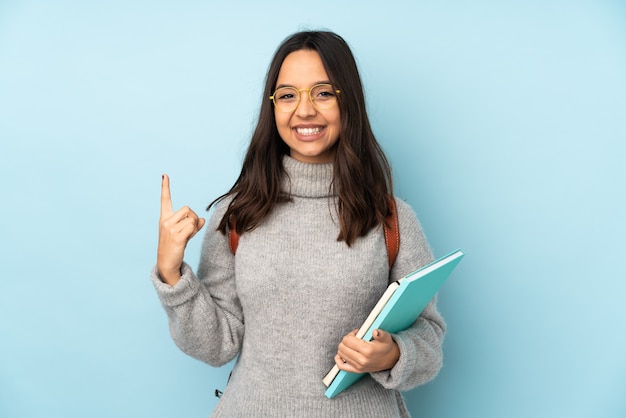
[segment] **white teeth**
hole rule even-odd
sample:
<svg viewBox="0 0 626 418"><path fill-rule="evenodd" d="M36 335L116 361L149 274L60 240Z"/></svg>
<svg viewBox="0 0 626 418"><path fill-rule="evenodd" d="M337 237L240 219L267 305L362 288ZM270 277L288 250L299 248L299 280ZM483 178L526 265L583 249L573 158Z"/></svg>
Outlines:
<svg viewBox="0 0 626 418"><path fill-rule="evenodd" d="M296 131L298 134L305 135L313 135L318 134L321 130L321 128L317 127L319 128L297 128Z"/></svg>

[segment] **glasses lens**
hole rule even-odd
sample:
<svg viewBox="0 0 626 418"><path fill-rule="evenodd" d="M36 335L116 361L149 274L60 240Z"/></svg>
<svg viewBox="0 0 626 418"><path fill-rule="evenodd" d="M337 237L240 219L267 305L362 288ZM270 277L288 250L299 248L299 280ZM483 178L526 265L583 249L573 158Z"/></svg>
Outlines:
<svg viewBox="0 0 626 418"><path fill-rule="evenodd" d="M316 106L323 109L329 108L333 106L336 102L337 98L337 94L335 90L332 85L328 84L321 84L313 87L310 92L311 98Z"/></svg>
<svg viewBox="0 0 626 418"><path fill-rule="evenodd" d="M294 110L297 106L299 99L299 94L298 90L292 87L284 87L276 90L273 96L273 100L276 107L277 107L282 111L288 112Z"/></svg>

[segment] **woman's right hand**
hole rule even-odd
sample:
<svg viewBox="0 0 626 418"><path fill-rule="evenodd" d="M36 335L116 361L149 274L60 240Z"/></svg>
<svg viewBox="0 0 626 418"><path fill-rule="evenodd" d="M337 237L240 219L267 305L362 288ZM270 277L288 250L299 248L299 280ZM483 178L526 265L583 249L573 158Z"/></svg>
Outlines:
<svg viewBox="0 0 626 418"><path fill-rule="evenodd" d="M161 205L159 227L159 235L157 257L157 269L162 280L173 287L181 278L181 268L184 256L184 251L188 242L205 224L205 219L201 218L187 206L183 207L174 213L170 193L169 177L164 174L162 178Z"/></svg>

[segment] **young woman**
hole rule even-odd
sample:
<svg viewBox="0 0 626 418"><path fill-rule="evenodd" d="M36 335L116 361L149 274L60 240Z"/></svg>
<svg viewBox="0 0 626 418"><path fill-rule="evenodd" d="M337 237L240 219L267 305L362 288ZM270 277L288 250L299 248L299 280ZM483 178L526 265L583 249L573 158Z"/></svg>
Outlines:
<svg viewBox="0 0 626 418"><path fill-rule="evenodd" d="M354 329L360 325L389 283L432 261L431 252L415 214L407 204L393 198L390 168L368 122L362 85L353 55L344 39L331 32L299 32L286 39L276 51L268 71L259 118L240 175L230 191L213 202L214 209L208 222L197 275L183 260L185 245L206 223L187 207L174 211L171 203L168 177L163 175L160 227L157 264L151 276L168 316L172 337L184 352L209 364L219 367L239 355L227 387L212 416L218 417L382 417L409 416L400 393L433 379L442 365L441 345L446 326L433 300L412 327L394 336L379 329L370 343L356 338ZM335 362L341 370L368 374L333 399L325 398L322 379ZM383 225L394 205L401 235L399 252L391 269L388 264ZM241 238L235 253L229 246L228 228L235 228Z"/></svg>

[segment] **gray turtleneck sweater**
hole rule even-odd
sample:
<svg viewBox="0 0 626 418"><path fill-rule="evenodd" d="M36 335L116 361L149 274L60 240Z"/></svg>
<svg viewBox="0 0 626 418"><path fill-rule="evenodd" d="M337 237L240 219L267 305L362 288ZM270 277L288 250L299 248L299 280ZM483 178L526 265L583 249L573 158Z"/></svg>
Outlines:
<svg viewBox="0 0 626 418"><path fill-rule="evenodd" d="M163 283L153 268L152 279L169 319L171 335L178 346L187 354L214 366L221 366L239 355L229 383L212 416L217 417L408 417L400 392L424 383L435 377L442 365L442 341L446 326L433 300L410 329L393 336L400 349L400 359L392 369L369 374L333 399L325 398L322 379L333 365L337 347L342 337L361 324L389 283L430 262L432 255L416 216L406 203L397 200L401 241L399 253L391 271L388 267L385 241L381 226L356 240L351 247L337 241L338 223L329 189L333 172L332 164L306 164L285 156L284 163L287 175L282 187L291 194L293 201L278 205L264 222L253 231L242 234L236 256L231 253L226 236L215 231L227 205L226 200L217 205L207 224L197 276L187 264L183 264L181 280L173 287Z"/></svg>

